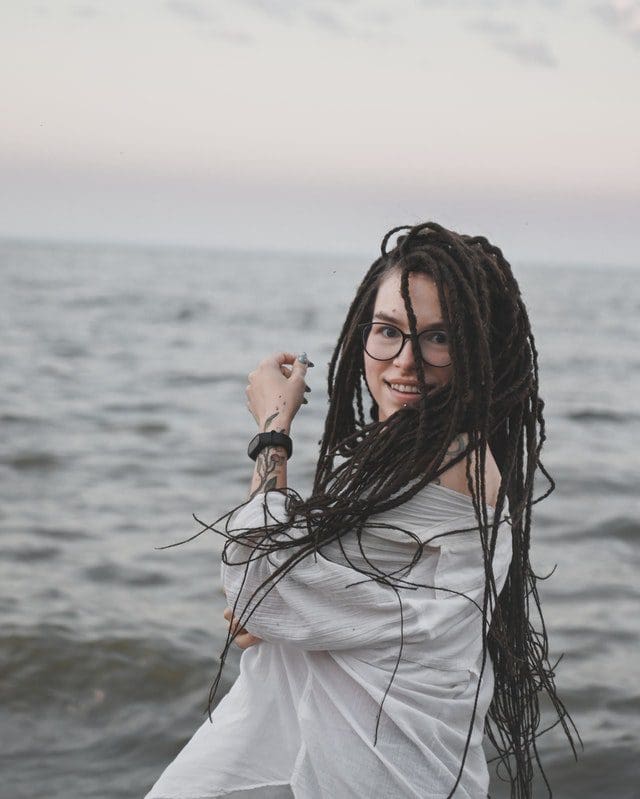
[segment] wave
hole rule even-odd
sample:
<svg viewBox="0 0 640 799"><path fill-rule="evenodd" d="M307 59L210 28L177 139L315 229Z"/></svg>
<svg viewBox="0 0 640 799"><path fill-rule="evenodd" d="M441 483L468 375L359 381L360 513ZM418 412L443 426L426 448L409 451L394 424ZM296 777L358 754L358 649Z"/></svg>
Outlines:
<svg viewBox="0 0 640 799"><path fill-rule="evenodd" d="M171 697L196 692L200 709L204 708L209 685L218 666L217 659L206 654L212 646L202 641L200 647L182 640L173 642L161 637L125 637L81 638L70 628L62 625L44 624L28 629L5 629L0 636L0 657L7 708L58 706L70 708L75 715L87 715L100 708L100 713L108 715L117 711L119 703L169 701ZM227 692L236 670L230 668L234 673L225 677L220 696Z"/></svg>
<svg viewBox="0 0 640 799"><path fill-rule="evenodd" d="M626 424L632 421L636 421L640 420L640 414L629 410L621 411L620 412L607 409L584 408L567 413L565 418L576 421L592 423L599 422L606 422L618 424Z"/></svg>
<svg viewBox="0 0 640 799"><path fill-rule="evenodd" d="M6 465L18 471L46 471L54 469L60 465L60 459L55 453L44 451L26 451L21 453L3 457L0 461Z"/></svg>
<svg viewBox="0 0 640 799"><path fill-rule="evenodd" d="M640 539L640 523L638 519L625 515L595 519L586 524L582 518L563 526L561 522L557 524L557 529L554 535L554 540L577 539L612 542L616 541L631 545L635 547ZM617 486L618 494L622 493L619 486Z"/></svg>
<svg viewBox="0 0 640 799"><path fill-rule="evenodd" d="M162 411L168 408L167 404L162 402L133 402L129 403L121 402L115 402L103 405L99 410L102 417L102 412L111 413L128 413L135 412L152 413Z"/></svg>
<svg viewBox="0 0 640 799"><path fill-rule="evenodd" d="M170 431L170 426L164 422L152 421L137 424L132 428L134 432L138 433L143 436L152 436L161 434Z"/></svg>
<svg viewBox="0 0 640 799"><path fill-rule="evenodd" d="M168 584L170 580L166 575L160 572L131 567L113 562L104 562L84 569L83 574L89 583L108 583L125 587L148 587Z"/></svg>
<svg viewBox="0 0 640 799"><path fill-rule="evenodd" d="M79 530L75 530L59 527L49 527L36 526L28 527L26 531L42 538L48 539L68 541L75 541L89 538L90 537L86 532Z"/></svg>
<svg viewBox="0 0 640 799"><path fill-rule="evenodd" d="M94 799L124 799L145 794L162 771L206 717L208 689L218 666L214 658L205 656L208 646L191 647L183 641L171 642L160 637L130 637L78 638L70 628L56 625L43 625L29 629L3 630L0 634L0 666L3 676L3 709L2 796L25 799L43 795L55 799L77 795ZM226 673L219 696L226 694L231 681Z"/></svg>
<svg viewBox="0 0 640 799"><path fill-rule="evenodd" d="M6 412L1 414L0 415L0 424L13 424L20 425L24 424L30 426L43 426L47 421L46 417L18 413L16 412Z"/></svg>
<svg viewBox="0 0 640 799"><path fill-rule="evenodd" d="M640 522L636 519L625 516L616 516L605 521L601 527L601 532L606 539L615 539L637 546L638 540L640 540Z"/></svg>
<svg viewBox="0 0 640 799"><path fill-rule="evenodd" d="M12 562L24 562L28 563L40 561L49 561L55 559L61 554L61 550L57 547L51 546L23 546L13 549L5 545L0 554L0 559Z"/></svg>
<svg viewBox="0 0 640 799"><path fill-rule="evenodd" d="M164 378L165 385L176 386L209 385L224 383L240 384L246 382L246 378L243 375L230 373L226 374L205 374L183 373L169 373Z"/></svg>

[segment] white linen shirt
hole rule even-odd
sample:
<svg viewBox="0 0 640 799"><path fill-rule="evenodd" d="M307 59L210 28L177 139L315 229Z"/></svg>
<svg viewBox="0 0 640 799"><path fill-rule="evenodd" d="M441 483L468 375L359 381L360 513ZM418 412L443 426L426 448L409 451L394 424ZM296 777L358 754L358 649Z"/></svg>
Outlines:
<svg viewBox="0 0 640 799"><path fill-rule="evenodd" d="M361 539L367 559L386 573L407 565L415 545L405 534L374 526L382 521L412 532L425 542L434 537L407 579L428 587L400 590L404 644L393 683L385 697L399 654L401 617L398 595L391 587L369 580L349 566L337 543L322 549L322 555L306 557L281 579L256 608L245 627L264 641L242 652L239 676L232 688L147 795L147 799L212 799L216 797L263 799L372 799L379 798L446 799L456 782L473 712L482 661L482 606L485 582L482 551L478 531L441 535L453 529L478 528L470 497L436 484L430 484L404 504L369 520ZM484 719L493 694L493 669L487 654L468 754L454 799L486 799L490 779L482 746ZM222 579L229 606L243 608L253 593L293 551L288 548L242 565L222 565ZM509 526L501 524L492 568L498 590L502 589L512 557ZM259 494L233 516L235 529L259 527L264 523L265 495ZM266 494L269 513L286 521L285 497L277 492ZM340 541L352 562L367 568L353 535L345 535ZM226 549L229 563L246 560L253 550L234 541ZM374 733L383 696L376 744Z"/></svg>

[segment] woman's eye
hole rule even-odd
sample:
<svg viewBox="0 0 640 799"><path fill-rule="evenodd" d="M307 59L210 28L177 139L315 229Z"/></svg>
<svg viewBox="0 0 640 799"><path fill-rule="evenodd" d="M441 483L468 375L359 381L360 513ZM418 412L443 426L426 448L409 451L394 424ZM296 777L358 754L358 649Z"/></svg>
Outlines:
<svg viewBox="0 0 640 799"><path fill-rule="evenodd" d="M399 332L395 327L381 325L378 329L378 334L385 338L393 338L398 336Z"/></svg>
<svg viewBox="0 0 640 799"><path fill-rule="evenodd" d="M447 333L443 331L432 331L426 336L428 341L434 344L441 346L445 346L449 344L449 337Z"/></svg>

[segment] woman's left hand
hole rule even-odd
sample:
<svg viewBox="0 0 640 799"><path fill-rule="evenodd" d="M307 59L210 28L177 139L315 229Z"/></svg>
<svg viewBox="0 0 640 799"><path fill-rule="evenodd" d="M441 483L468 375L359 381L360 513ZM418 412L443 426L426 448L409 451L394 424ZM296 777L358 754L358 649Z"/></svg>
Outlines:
<svg viewBox="0 0 640 799"><path fill-rule="evenodd" d="M244 650L262 641L262 639L249 633L245 628L240 628L237 632L234 643ZM238 621L232 614L231 609L227 607L223 614L224 618L228 621L232 633L236 632L238 625Z"/></svg>
<svg viewBox="0 0 640 799"><path fill-rule="evenodd" d="M299 356L285 352L278 352L271 355L261 361L257 368L249 374L246 392L248 409L258 424L260 430L266 432L271 427L288 433L292 422L301 405L306 403L305 393L308 388L305 382L305 377L309 363L308 359L301 361Z"/></svg>

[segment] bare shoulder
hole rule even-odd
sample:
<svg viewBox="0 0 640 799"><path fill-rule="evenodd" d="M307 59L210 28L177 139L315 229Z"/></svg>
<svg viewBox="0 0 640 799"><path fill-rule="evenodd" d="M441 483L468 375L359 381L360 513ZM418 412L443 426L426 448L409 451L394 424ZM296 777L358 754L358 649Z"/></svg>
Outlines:
<svg viewBox="0 0 640 799"><path fill-rule="evenodd" d="M440 485L470 496L469 486L467 480L467 461L470 461L470 470L473 483L475 479L475 470L477 454L475 452L453 465L441 474L437 481ZM495 506L501 481L501 475L491 450L487 448L484 476L487 502L490 506ZM444 462L452 461L458 455L464 451L468 443L468 436L464 433L458 435L453 441L445 457Z"/></svg>

